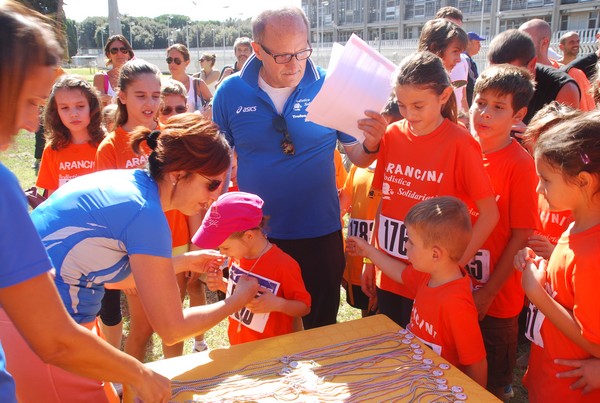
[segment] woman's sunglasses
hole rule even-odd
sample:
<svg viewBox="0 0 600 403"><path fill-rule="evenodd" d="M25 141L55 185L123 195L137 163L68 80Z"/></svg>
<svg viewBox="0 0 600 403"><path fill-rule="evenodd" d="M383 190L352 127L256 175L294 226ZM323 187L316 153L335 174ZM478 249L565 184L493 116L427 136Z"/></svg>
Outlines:
<svg viewBox="0 0 600 403"><path fill-rule="evenodd" d="M281 148L284 154L289 155L295 155L295 147L293 143L290 135L287 128L287 124L285 118L281 115L277 115L273 120L272 124L276 131L283 134L283 139L281 142Z"/></svg>
<svg viewBox="0 0 600 403"><path fill-rule="evenodd" d="M220 186L222 184L222 180L214 179L209 178L199 173L198 173L200 176L208 180L210 182L208 183L207 184L207 189L209 192L213 192L217 190Z"/></svg>
<svg viewBox="0 0 600 403"><path fill-rule="evenodd" d="M170 64L174 62L177 65L181 65L182 61L180 58L176 58L168 57L166 59L167 64Z"/></svg>
<svg viewBox="0 0 600 403"><path fill-rule="evenodd" d="M170 106L166 106L162 108L161 113L163 115L169 115L173 113L174 112L177 114L179 114L187 112L187 107L182 105L179 105L174 107Z"/></svg>
<svg viewBox="0 0 600 403"><path fill-rule="evenodd" d="M118 47L120 48L115 47L114 48L110 48L110 50L109 50L112 55L116 55L119 51L123 54L129 54L129 49L125 47Z"/></svg>

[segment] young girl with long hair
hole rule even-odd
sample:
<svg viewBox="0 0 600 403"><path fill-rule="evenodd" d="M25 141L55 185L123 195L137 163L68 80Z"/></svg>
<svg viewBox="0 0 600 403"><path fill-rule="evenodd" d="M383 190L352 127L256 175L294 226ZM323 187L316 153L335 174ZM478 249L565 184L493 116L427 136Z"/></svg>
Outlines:
<svg viewBox="0 0 600 403"><path fill-rule="evenodd" d="M450 73L455 65L460 62L460 56L466 49L468 42L468 37L465 31L461 27L454 23L445 19L435 19L427 21L423 27L419 40L418 47L418 51L428 51L433 53L442 59L445 69Z"/></svg>
<svg viewBox="0 0 600 403"><path fill-rule="evenodd" d="M115 130L107 135L98 148L96 156L96 170L142 168L146 165L149 149L143 148L143 153L137 155L130 146L131 132L137 127L143 127L152 130L157 129L159 125L156 117L160 104L161 82L161 74L157 67L141 59L135 59L124 64L120 71L118 82L119 89L115 119ZM122 329L122 318L120 304L120 290L107 290L103 299L100 313L101 323L108 342L117 347L121 345ZM124 350L139 359L143 359L143 349L141 345L145 336L138 336L148 331L140 331L136 318L145 317L135 295L127 295L131 317L131 331ZM127 290L126 294L134 294L133 290Z"/></svg>
<svg viewBox="0 0 600 403"><path fill-rule="evenodd" d="M400 112L405 119L388 126L382 142L372 186L382 197L374 231L376 242L379 248L398 259L407 262L406 245L407 239L404 218L409 209L419 201L438 196L446 195L458 197L470 207L472 217L477 219L473 227L473 237L460 262L464 265L471 260L479 248L487 238L497 222L499 215L490 181L484 168L480 147L467 130L457 124L455 98L448 74L440 58L429 52L418 52L404 59L395 74L394 88ZM412 307L411 297L402 286L380 272L375 280L373 267L368 261L362 279L362 289L369 298L377 296L380 310L402 326L406 326L410 319Z"/></svg>
<svg viewBox="0 0 600 403"><path fill-rule="evenodd" d="M532 342L528 369L523 380L532 402L563 401L596 402L600 400L600 389L583 394L575 387L571 387L571 379L558 379L557 374L571 369L554 361L560 359L578 360L600 356L600 307L597 302L597 286L600 282L599 245L600 225L600 142L598 135L600 128L600 112L590 112L556 125L541 135L534 146L534 153L539 182L537 190L548 202L551 211L571 210L574 221L562 235L547 261L528 248L521 250L515 258L515 267L523 272L522 282L525 292L531 303L526 332Z"/></svg>
<svg viewBox="0 0 600 403"><path fill-rule="evenodd" d="M47 190L49 195L69 180L79 176L94 172L96 153L99 143L103 140L105 133L102 127L101 103L95 89L84 79L73 75L65 75L60 77L53 87L45 107L44 114L46 141L36 185Z"/></svg>

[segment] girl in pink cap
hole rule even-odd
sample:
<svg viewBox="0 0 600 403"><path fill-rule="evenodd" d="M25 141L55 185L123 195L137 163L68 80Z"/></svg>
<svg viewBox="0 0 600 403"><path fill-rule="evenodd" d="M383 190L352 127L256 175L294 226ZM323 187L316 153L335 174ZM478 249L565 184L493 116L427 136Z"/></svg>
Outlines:
<svg viewBox="0 0 600 403"><path fill-rule="evenodd" d="M241 192L230 192L220 196L216 202L211 205L198 231L192 239L193 243L201 248L218 248L220 252L230 258L229 278L226 282L220 269L216 269L208 273L207 286L212 291L219 290L231 295L235 289L238 279L244 275L256 277L261 287L256 297L241 310L229 316L228 337L232 345L289 333L298 330L299 319L310 312L311 298L305 287L298 262L269 241L263 230L267 219L262 212L263 199L253 194Z"/></svg>

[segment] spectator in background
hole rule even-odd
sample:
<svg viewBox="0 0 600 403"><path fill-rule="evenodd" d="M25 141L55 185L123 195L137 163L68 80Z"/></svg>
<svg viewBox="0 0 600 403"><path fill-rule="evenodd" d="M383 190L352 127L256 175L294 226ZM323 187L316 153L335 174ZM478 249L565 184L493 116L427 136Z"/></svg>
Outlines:
<svg viewBox="0 0 600 403"><path fill-rule="evenodd" d="M199 63L201 70L200 72L194 74L193 77L202 79L208 86L210 91L214 94L215 87L214 85L218 80L221 74L216 70L214 70L214 66L216 61L216 54L203 53L200 59L199 58Z"/></svg>
<svg viewBox="0 0 600 403"><path fill-rule="evenodd" d="M178 43L170 46L167 50L167 56L166 60L172 79L176 80L183 84L187 92L187 104L189 112L200 111L205 117L210 118L210 112L209 103L212 98L212 94L207 85L203 80L187 74L186 70L190 62L190 55L189 51L185 45Z"/></svg>
<svg viewBox="0 0 600 403"><path fill-rule="evenodd" d="M461 54L461 60L454 66L450 72L450 77L455 89L455 93L459 114L459 118L466 115L467 119L463 123L468 123L468 112L469 106L466 95L466 85L468 82L469 64L464 54ZM447 6L439 9L434 18L440 18L454 23L462 28L463 22L463 15L460 9L451 6Z"/></svg>
<svg viewBox="0 0 600 403"><path fill-rule="evenodd" d="M578 108L584 111L593 110L595 106L590 90L590 84L584 73L577 68L571 66L560 68L560 64L548 56L548 52L552 33L550 25L546 21L539 19L532 19L521 25L519 30L528 33L533 40L536 52L537 63L559 69L567 73L570 77L574 79L577 85L579 92L579 103Z"/></svg>
<svg viewBox="0 0 600 403"><path fill-rule="evenodd" d="M563 54L563 56L558 62L564 65L569 63L575 60L579 54L580 46L580 38L578 33L574 31L569 31L561 36L559 40L559 47Z"/></svg>
<svg viewBox="0 0 600 403"><path fill-rule="evenodd" d="M227 65L222 68L218 81L215 85L216 89L226 77L241 70L245 63L252 54L253 53L252 42L251 38L245 37L240 37L235 40L234 45L234 53L236 58L236 62L232 65Z"/></svg>
<svg viewBox="0 0 600 403"><path fill-rule="evenodd" d="M527 68L533 75L536 82L536 87L533 98L528 105L528 111L522 123L528 124L534 114L545 105L554 100L578 108L579 104L579 89L574 80L565 73L550 66L545 66L537 63L536 49L530 35L519 30L512 29L502 32L491 41L487 56L490 64L499 64L506 63Z"/></svg>
<svg viewBox="0 0 600 403"><path fill-rule="evenodd" d="M95 74L93 81L93 85L100 93L101 99L104 105L111 103L116 103L116 96L118 89L118 79L121 67L128 61L134 58L134 52L131 46L125 37L121 35L114 35L109 37L105 46L104 51L106 58L106 66L113 66L109 71L101 71Z"/></svg>
<svg viewBox="0 0 600 403"><path fill-rule="evenodd" d="M469 39L466 50L463 54L465 56L468 63L469 67L466 90L466 96L469 107L472 105L473 93L475 82L479 76L478 69L477 65L473 59L480 51L481 47L481 41L487 40L474 32L468 32L467 36Z"/></svg>

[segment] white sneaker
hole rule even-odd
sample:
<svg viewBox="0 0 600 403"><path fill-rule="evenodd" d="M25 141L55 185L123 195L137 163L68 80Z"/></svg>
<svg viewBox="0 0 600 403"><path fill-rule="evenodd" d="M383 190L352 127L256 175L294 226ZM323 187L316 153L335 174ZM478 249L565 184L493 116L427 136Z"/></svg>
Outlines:
<svg viewBox="0 0 600 403"><path fill-rule="evenodd" d="M194 352L201 352L206 351L210 348L208 346L204 340L200 340L202 341L195 341L194 348Z"/></svg>

